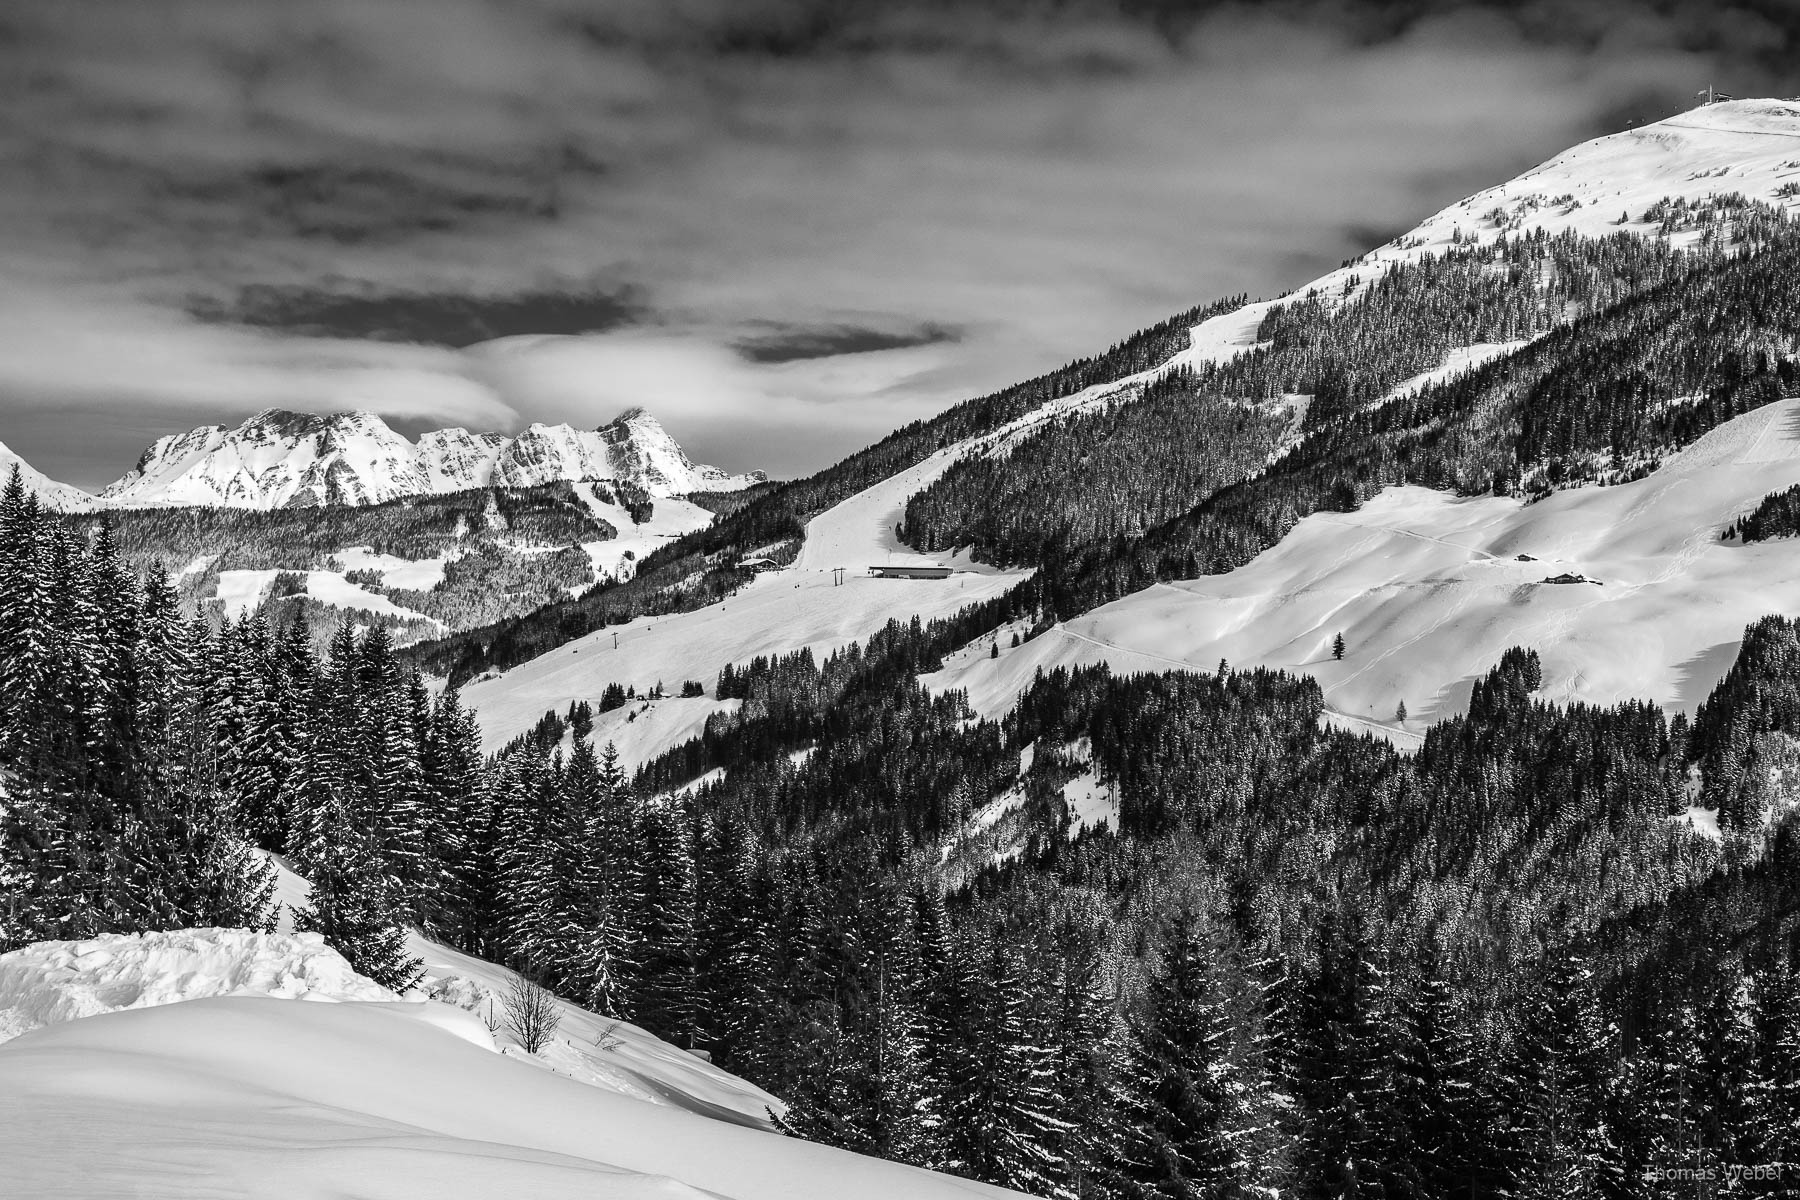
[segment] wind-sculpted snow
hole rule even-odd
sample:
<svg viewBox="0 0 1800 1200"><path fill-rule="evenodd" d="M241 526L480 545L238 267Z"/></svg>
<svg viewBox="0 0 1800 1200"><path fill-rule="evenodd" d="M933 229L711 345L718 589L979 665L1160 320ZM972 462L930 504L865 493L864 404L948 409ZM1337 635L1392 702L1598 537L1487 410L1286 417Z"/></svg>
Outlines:
<svg viewBox="0 0 1800 1200"><path fill-rule="evenodd" d="M909 1197L1002 1196L1010 1193L804 1143L766 1130L778 1099L633 1027L562 1003L551 1045L526 1056L505 1029L504 997L512 973L415 937L411 946L428 964L423 990L403 1000L355 973L318 935L202 929L41 943L0 957L0 1197L58 1198L239 1196L476 1197ZM305 883L282 869L279 895L285 906L305 902Z"/></svg>
<svg viewBox="0 0 1800 1200"><path fill-rule="evenodd" d="M195 929L153 933L108 935L77 941L43 942L0 956L0 1042L32 1029L107 1013L212 997L249 993L290 999L379 1001L398 999L392 993L361 976L317 934L265 933L239 929Z"/></svg>
<svg viewBox="0 0 1800 1200"><path fill-rule="evenodd" d="M482 1030L478 1042L545 1070L654 1104L670 1106L752 1128L771 1129L770 1113L783 1110L783 1101L752 1084L679 1049L628 1022L597 1014L556 998L557 1026L548 1043L535 1054L526 1054L506 1025L505 998L518 978L512 970L441 945L413 931L408 934L407 954L421 962L425 974L412 998L427 997L477 1019ZM311 885L283 860L275 856L277 930L292 931L295 914L308 905Z"/></svg>

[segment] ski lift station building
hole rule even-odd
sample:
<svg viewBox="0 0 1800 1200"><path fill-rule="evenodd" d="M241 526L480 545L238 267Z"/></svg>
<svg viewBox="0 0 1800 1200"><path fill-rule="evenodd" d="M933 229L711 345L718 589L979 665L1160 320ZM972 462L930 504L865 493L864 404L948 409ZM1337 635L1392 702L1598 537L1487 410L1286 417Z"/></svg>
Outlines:
<svg viewBox="0 0 1800 1200"><path fill-rule="evenodd" d="M952 575L952 568L943 566L927 565L897 565L889 564L870 566L870 574L878 578L905 579L942 579Z"/></svg>

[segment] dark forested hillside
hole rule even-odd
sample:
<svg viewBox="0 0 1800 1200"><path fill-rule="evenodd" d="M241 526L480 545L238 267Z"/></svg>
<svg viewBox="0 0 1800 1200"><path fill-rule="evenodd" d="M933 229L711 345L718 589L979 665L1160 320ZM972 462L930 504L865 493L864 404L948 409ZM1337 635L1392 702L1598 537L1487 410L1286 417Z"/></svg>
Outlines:
<svg viewBox="0 0 1800 1200"><path fill-rule="evenodd" d="M1264 458L1241 452L1226 402L1237 402L1242 423L1267 418L1265 406L1284 397L1301 397L1306 431L1324 439L1365 475L1388 451L1368 434L1397 435L1408 429L1458 442L1452 484L1468 491L1520 484L1541 488L1650 470L1657 455L1679 447L1725 418L1780 394L1797 377L1781 364L1796 353L1789 269L1797 236L1791 223L1772 207L1731 195L1681 210L1708 235L1688 251L1623 232L1603 239L1534 233L1471 244L1382 269L1366 282L1352 275L1342 296L1303 295L1268 309L1255 347L1224 361L1172 373L1142 391L1141 401L1047 424L1002 453L965 460L909 502L906 535L927 550L972 545L984 562L1053 566L1080 552L1109 557L1119 541L1199 509L1223 486L1258 473ZM1436 367L1457 347L1521 341L1576 327L1586 330L1582 344L1561 343L1523 359L1524 375L1504 375L1484 399L1420 416L1413 405L1362 415L1401 383ZM1592 323L1611 311L1622 317L1598 337ZM1722 324L1737 331L1731 340L1712 336ZM1670 342L1656 327L1679 323ZM1317 458L1301 456L1299 469L1311 471ZM1718 273L1737 261L1755 268ZM1580 365L1552 372L1544 363Z"/></svg>
<svg viewBox="0 0 1800 1200"><path fill-rule="evenodd" d="M1076 549L1133 537L1192 507L1195 500L1261 469L1297 421L1294 409L1276 404L1256 407L1196 393L1193 372L1180 369L1142 388L1137 396L1058 420L1054 432L1035 432L1003 454L969 456L956 464L934 485L909 500L902 537L921 549L938 550L972 546L980 560L1008 566L1056 561Z"/></svg>
<svg viewBox="0 0 1800 1200"><path fill-rule="evenodd" d="M1352 509L1385 485L1409 483L1461 492L1540 492L1584 482L1616 482L1651 470L1659 459L1736 416L1800 389L1800 223L1759 224L1754 254L1700 255L1677 277L1540 337L1516 353L1394 401L1319 423L1309 435L1261 475L1225 488L1131 544L1099 546L1076 558L1045 564L1045 599L1059 616L1070 616L1159 580L1226 572L1251 560L1311 511Z"/></svg>

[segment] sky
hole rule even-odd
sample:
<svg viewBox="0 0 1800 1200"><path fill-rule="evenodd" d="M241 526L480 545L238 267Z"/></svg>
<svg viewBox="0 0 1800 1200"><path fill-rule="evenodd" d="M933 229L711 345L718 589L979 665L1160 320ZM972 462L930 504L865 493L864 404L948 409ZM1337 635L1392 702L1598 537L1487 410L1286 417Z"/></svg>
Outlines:
<svg viewBox="0 0 1800 1200"><path fill-rule="evenodd" d="M95 489L124 473L154 437L271 408L377 411L408 435L448 425L513 432L536 420L598 426L632 404L649 408L701 462L792 477L817 469L908 421L1094 352L1177 311L1230 294L1277 295L1578 141L1679 112L1708 83L1742 96L1800 94L1800 4L1793 0L919 0L8 0L0 9L0 439L50 476Z"/></svg>

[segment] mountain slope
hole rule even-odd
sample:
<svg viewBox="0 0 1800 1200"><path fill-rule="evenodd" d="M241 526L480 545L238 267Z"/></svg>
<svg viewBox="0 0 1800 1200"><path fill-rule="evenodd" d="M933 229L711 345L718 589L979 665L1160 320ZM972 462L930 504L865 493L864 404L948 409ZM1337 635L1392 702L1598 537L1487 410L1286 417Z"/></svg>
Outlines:
<svg viewBox="0 0 1800 1200"><path fill-rule="evenodd" d="M96 506L96 498L74 487L52 480L33 467L4 444L0 444L0 482L4 482L16 468L24 486L37 497L40 503L63 512L85 512Z"/></svg>
<svg viewBox="0 0 1800 1200"><path fill-rule="evenodd" d="M659 681L671 692L685 679L703 683L708 697L659 699L647 713L639 706L598 714L595 738L618 743L629 764L638 765L697 732L709 714L735 703L710 696L721 667L766 653L808 647L820 658L849 642L862 640L894 618L943 616L1001 594L1029 575L1029 571L999 571L950 554L917 554L898 544L894 531L906 495L946 469L951 457L942 453L812 518L801 555L789 569L763 573L725 600L682 613L646 616L580 637L501 675L476 679L464 688L463 700L480 715L485 751L497 749L552 708L562 711L574 700L596 700L608 683L626 684L647 695ZM891 562L951 566L954 573L938 581L871 578L868 567Z"/></svg>
<svg viewBox="0 0 1800 1200"><path fill-rule="evenodd" d="M403 497L447 493L492 485L522 489L557 482L605 480L635 487L656 496L743 489L763 480L761 474L734 475L694 463L646 411L635 407L595 432L535 424L515 438L450 429L425 433L415 446L369 412L319 415L264 410L234 429L211 425L160 439L145 452L132 472L103 490L102 501L125 507L207 505L261 509L292 507L377 504Z"/></svg>
<svg viewBox="0 0 1800 1200"><path fill-rule="evenodd" d="M1800 481L1800 398L1761 407L1718 428L1643 479L1611 487L1567 490L1532 504L1508 497L1459 497L1414 486L1388 488L1354 512L1319 512L1305 518L1278 545L1232 572L1153 586L1062 623L996 659L969 654L928 679L935 689L965 688L977 712L996 717L1011 707L1039 671L1107 662L1117 673L1266 666L1315 677L1333 714L1348 723L1410 745L1425 726L1465 711L1471 684L1512 645L1526 645L1541 654L1546 698L1603 705L1641 698L1690 715L1729 668L1744 628L1767 613L1800 611L1800 560L1786 541L1745 545L1721 540L1722 530L1769 492ZM1342 661L1332 658L1332 639L1341 632L1348 648ZM1410 711L1405 725L1394 720L1400 702ZM1568 576L1592 582L1551 583Z"/></svg>
<svg viewBox="0 0 1800 1200"><path fill-rule="evenodd" d="M1177 317L1101 355L906 428L811 479L787 485L646 561L644 575L666 568L662 583L594 592L498 628L432 645L420 658L434 670L465 676L512 666L598 626L689 605L682 593L696 576L709 582L708 596L742 585L726 568L737 556L810 538L807 521L867 488L887 493L906 475L898 519L912 544L940 552L969 544L972 525L1010 502L1041 531L992 561L1051 569L1044 595L1064 617L1181 569L1139 564L1109 541L1073 543L1055 529L1056 507L1116 504L1126 475L1095 473L1095 462L1154 481L1164 444L1138 415L1147 394L1168 409L1165 427L1180 428L1182 389L1199 399L1219 392L1290 423L1287 445L1488 362L1519 350L1541 334L1755 243L1794 206L1800 178L1800 108L1772 101L1727 103L1574 148L1532 171L1433 215L1414 230L1279 301L1229 301ZM1156 507L1095 524L1101 540L1169 518L1177 527L1210 496L1199 490L1186 497L1153 491ZM991 486L993 477L1030 461L1075 463L1082 476L1039 476L1007 499ZM1117 442L1099 456L1078 444L1052 455L1036 449L1095 436L1094 421ZM1211 418L1181 433L1203 452L1217 440ZM935 531L921 517L929 504L953 515ZM786 648L780 628L771 625L761 643L769 651ZM1378 361L1370 361L1368 337L1385 338ZM1084 577L1119 576L1098 590ZM1333 363L1348 366L1358 376L1340 380ZM1387 281L1409 271L1402 293Z"/></svg>

